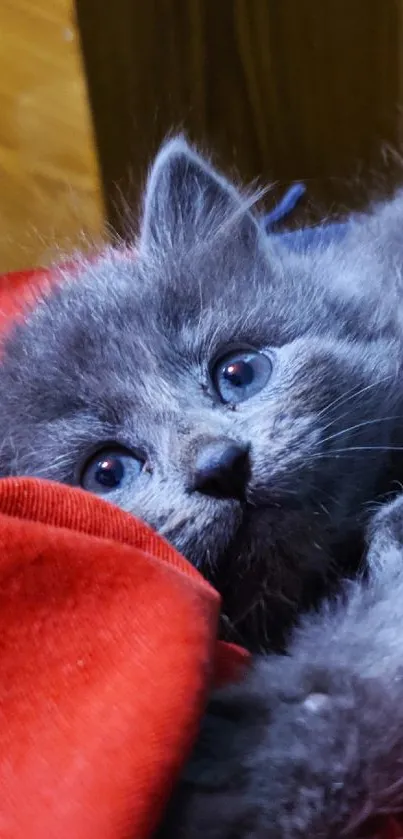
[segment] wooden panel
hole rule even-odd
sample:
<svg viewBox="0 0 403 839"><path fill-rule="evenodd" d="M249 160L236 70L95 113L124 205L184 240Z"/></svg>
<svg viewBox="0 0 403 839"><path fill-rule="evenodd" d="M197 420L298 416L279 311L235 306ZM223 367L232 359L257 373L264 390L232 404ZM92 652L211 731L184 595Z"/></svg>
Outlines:
<svg viewBox="0 0 403 839"><path fill-rule="evenodd" d="M86 91L80 59L79 41L73 20L72 2L68 0L0 0L0 272L47 262L54 254L57 246L69 248L81 240L81 232L97 238L102 227L102 210L98 177Z"/></svg>
<svg viewBox="0 0 403 839"><path fill-rule="evenodd" d="M117 182L126 197L138 186L138 177L163 136L174 127L183 126L191 137L217 149L218 157L228 167L235 166L247 180L263 174L265 181L274 178L282 182L303 178L308 181L312 197L322 209L341 202L360 203L359 176L364 177L372 165L379 165L382 142L396 144L399 137L398 105L400 48L399 15L401 0L210 0L116 0L112 3L95 0L76 0L110 219L121 229L123 224L115 205Z"/></svg>

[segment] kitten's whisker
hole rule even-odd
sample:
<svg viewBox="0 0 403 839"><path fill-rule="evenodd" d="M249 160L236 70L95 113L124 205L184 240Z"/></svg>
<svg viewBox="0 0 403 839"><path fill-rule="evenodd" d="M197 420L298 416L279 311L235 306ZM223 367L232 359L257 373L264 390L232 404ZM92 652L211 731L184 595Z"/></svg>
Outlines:
<svg viewBox="0 0 403 839"><path fill-rule="evenodd" d="M235 637L240 644L243 645L245 644L245 637L241 633L234 622L232 621L226 613L220 613L220 620L227 630L229 630L229 634L232 640Z"/></svg>
<svg viewBox="0 0 403 839"><path fill-rule="evenodd" d="M238 625L238 624L242 622L252 614L254 614L255 610L260 606L266 589L266 585L262 585L259 589L256 597L241 614L236 617L234 624L235 629Z"/></svg>
<svg viewBox="0 0 403 839"><path fill-rule="evenodd" d="M184 528L189 522L190 518L189 516L184 516L180 513L169 516L165 524L158 528L159 533L164 536L165 539L169 540L169 536L173 531L177 531L179 527L180 528Z"/></svg>
<svg viewBox="0 0 403 839"><path fill-rule="evenodd" d="M42 468L35 470L35 474L37 477L53 475L55 472L60 481L62 479L61 472L66 468L71 474L72 468L72 463L74 463L74 459L69 455L63 455L56 458L49 464L47 464Z"/></svg>
<svg viewBox="0 0 403 839"><path fill-rule="evenodd" d="M331 514L327 507L321 502L319 502L318 506L321 508L323 512L329 516L329 518L331 518Z"/></svg>
<svg viewBox="0 0 403 839"><path fill-rule="evenodd" d="M217 568L217 562L212 559L210 550L208 548L206 551L204 563L207 571L209 572L211 578L212 577L213 577Z"/></svg>
<svg viewBox="0 0 403 839"><path fill-rule="evenodd" d="M341 414L336 416L329 422L321 428L322 433L327 430L327 429L339 424L341 420L347 416L351 415L354 410L354 404L348 410ZM372 422L381 422L389 420L395 420L402 419L403 421L403 416L396 416L392 417L383 417L372 420L365 421L369 423ZM324 440L320 441L324 443Z"/></svg>
<svg viewBox="0 0 403 839"><path fill-rule="evenodd" d="M347 451L345 452L352 451L380 451L399 452L403 451L403 446L351 446L344 449L335 449L334 452L337 453Z"/></svg>
<svg viewBox="0 0 403 839"><path fill-rule="evenodd" d="M348 427L326 437L320 440L321 444L328 442L352 431L360 429L374 424L383 422L403 419L403 416L389 416L371 420L367 420Z"/></svg>
<svg viewBox="0 0 403 839"><path fill-rule="evenodd" d="M353 453L358 451L373 452L378 452L382 451L389 452L403 452L403 447L397 446L379 446L375 445L373 446L367 445L369 446L351 446L332 450L324 453L318 452L314 452L309 455L310 460L316 460L333 458L342 454L348 457L350 453Z"/></svg>
<svg viewBox="0 0 403 839"><path fill-rule="evenodd" d="M352 399L358 398L361 395L383 384L394 377L393 374L391 374L379 380L359 389L358 391L354 391L354 388L350 389L327 405L321 410L317 416L317 419L324 415L337 405L343 405Z"/></svg>
<svg viewBox="0 0 403 839"><path fill-rule="evenodd" d="M351 415L351 414L354 410L355 406L353 404L348 410L341 414L333 417L333 419L324 426L321 429L322 433L328 429L336 425L338 425L339 422L346 417Z"/></svg>

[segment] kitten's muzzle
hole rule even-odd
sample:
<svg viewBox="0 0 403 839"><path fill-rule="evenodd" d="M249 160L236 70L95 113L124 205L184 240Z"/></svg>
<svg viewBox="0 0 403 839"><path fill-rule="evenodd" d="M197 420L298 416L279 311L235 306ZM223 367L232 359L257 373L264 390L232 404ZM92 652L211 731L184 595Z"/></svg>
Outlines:
<svg viewBox="0 0 403 839"><path fill-rule="evenodd" d="M249 446L244 445L226 438L217 438L201 444L195 458L189 489L193 492L198 492L208 496L220 499L233 499L241 501L245 501L246 488L250 473Z"/></svg>

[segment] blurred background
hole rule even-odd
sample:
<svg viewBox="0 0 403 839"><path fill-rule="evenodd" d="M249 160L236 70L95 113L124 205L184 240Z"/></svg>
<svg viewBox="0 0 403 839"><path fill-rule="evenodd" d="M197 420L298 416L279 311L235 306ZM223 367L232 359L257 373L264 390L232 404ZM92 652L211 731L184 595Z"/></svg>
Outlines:
<svg viewBox="0 0 403 839"><path fill-rule="evenodd" d="M0 0L0 272L48 263L59 251L98 242L113 229L129 235L131 210L144 179L145 169L162 138L174 128L184 129L191 137L215 153L216 162L247 180L274 181L275 187L267 202L274 202L289 182L304 180L309 193L293 222L333 215L363 204L373 193L389 190L397 179L403 180L397 155L402 144L403 66L403 0L146 0Z"/></svg>

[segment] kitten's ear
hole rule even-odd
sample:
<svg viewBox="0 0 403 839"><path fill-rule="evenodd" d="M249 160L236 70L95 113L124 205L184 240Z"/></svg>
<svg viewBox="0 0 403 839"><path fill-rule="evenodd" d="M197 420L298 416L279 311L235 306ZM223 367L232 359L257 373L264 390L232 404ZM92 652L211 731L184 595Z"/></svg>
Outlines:
<svg viewBox="0 0 403 839"><path fill-rule="evenodd" d="M259 230L257 223L249 210L249 206L254 202L245 198L219 173L211 167L209 163L193 150L182 137L177 137L166 143L159 152L151 169L145 193L142 229L141 234L141 244L146 248L161 248L174 247L182 245L190 246L201 237L206 238L221 224L227 220L232 229L244 236L257 237Z"/></svg>

